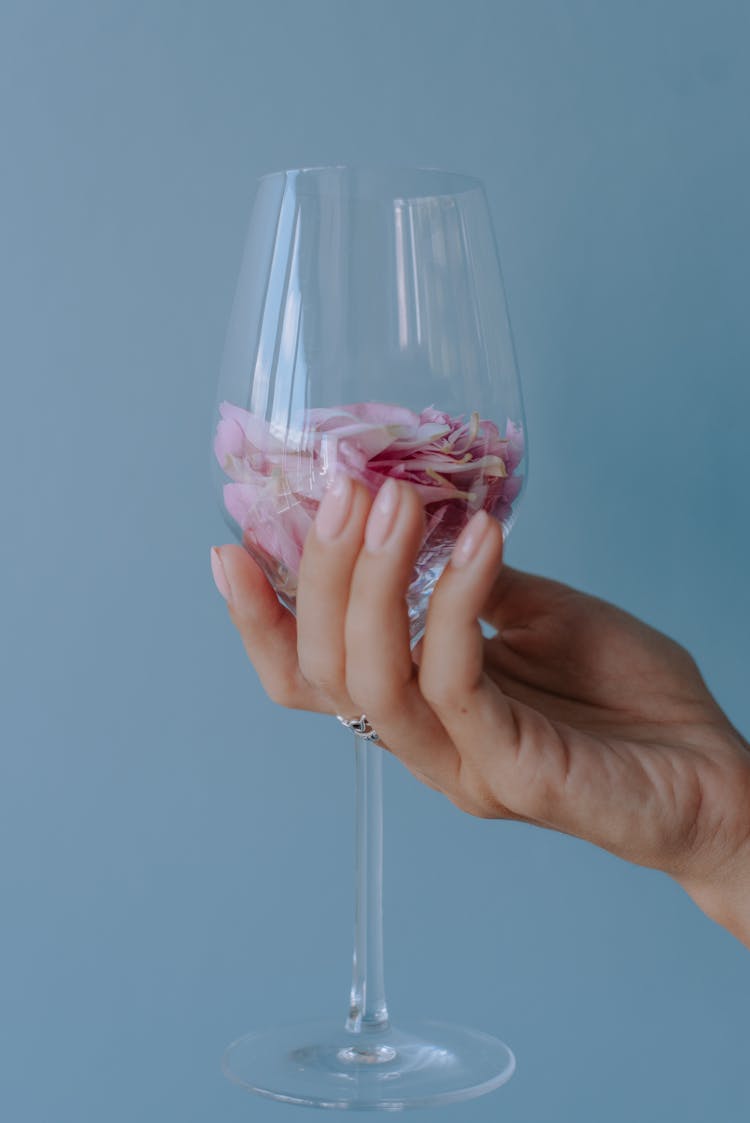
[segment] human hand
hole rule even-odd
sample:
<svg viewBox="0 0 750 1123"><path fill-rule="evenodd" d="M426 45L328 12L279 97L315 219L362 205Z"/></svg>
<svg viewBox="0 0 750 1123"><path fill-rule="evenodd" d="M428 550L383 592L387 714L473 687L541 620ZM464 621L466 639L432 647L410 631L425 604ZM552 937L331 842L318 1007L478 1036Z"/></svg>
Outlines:
<svg viewBox="0 0 750 1123"><path fill-rule="evenodd" d="M710 694L692 657L672 640L610 604L553 581L502 566L503 535L497 523L480 512L463 533L431 598L424 637L412 653L404 598L423 533L422 507L414 491L404 483L382 488L373 507L365 487L344 478L342 494L327 493L305 545L300 573L296 619L282 607L257 565L240 546L223 546L216 556L234 622L269 697L285 706L349 716L365 712L385 746L417 776L466 811L479 817L516 819L576 835L635 863L660 869L674 877L706 912L750 946L750 750ZM491 640L481 635L480 617L498 630Z"/></svg>

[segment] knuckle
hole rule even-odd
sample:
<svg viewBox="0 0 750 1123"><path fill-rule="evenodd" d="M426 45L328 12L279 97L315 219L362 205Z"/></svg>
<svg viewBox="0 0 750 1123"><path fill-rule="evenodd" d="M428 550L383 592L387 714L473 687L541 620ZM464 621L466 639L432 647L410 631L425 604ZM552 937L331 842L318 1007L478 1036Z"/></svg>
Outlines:
<svg viewBox="0 0 750 1123"><path fill-rule="evenodd" d="M561 805L561 790L563 786L558 776L552 771L541 769L534 774L530 776L524 785L522 799L514 800L514 806L521 804L518 809L533 819L548 823L554 823L559 820Z"/></svg>
<svg viewBox="0 0 750 1123"><path fill-rule="evenodd" d="M460 774L460 783L456 791L451 797L454 803L477 818L492 819L500 817L502 805L492 790L486 779L481 772L462 763Z"/></svg>
<svg viewBox="0 0 750 1123"><path fill-rule="evenodd" d="M325 694L334 695L341 693L342 683L342 678L333 667L321 664L320 659L308 659L304 652L299 652L299 667L303 678L309 685Z"/></svg>
<svg viewBox="0 0 750 1123"><path fill-rule="evenodd" d="M336 713L348 712L352 707L351 698L347 689L344 670L336 665L327 663L321 663L320 659L307 660L302 652L298 656L299 673L304 683Z"/></svg>
<svg viewBox="0 0 750 1123"><path fill-rule="evenodd" d="M377 714L384 714L393 709L393 697L391 692L384 684L365 679L356 674L347 673L346 680L346 689L349 697L365 712L371 717Z"/></svg>
<svg viewBox="0 0 750 1123"><path fill-rule="evenodd" d="M465 705L465 692L457 681L430 673L424 666L420 669L419 678L419 685L420 691L427 702L434 708L444 712L457 709Z"/></svg>
<svg viewBox="0 0 750 1123"><path fill-rule="evenodd" d="M493 811L489 805L480 800L475 798L464 792L457 792L453 793L449 793L448 797L455 806L463 812L477 818L484 819L493 819L498 817Z"/></svg>
<svg viewBox="0 0 750 1123"><path fill-rule="evenodd" d="M272 702L285 708L296 708L296 701L298 694L296 684L285 678L275 677L263 683L264 690Z"/></svg>
<svg viewBox="0 0 750 1123"><path fill-rule="evenodd" d="M544 822L555 821L556 801L551 787L545 783L541 783L529 790L525 796L523 803L523 810L532 819Z"/></svg>
<svg viewBox="0 0 750 1123"><path fill-rule="evenodd" d="M368 715L383 717L396 714L407 704L410 690L415 682L414 668L409 659L408 668L393 664L386 668L382 667L375 671L372 667L357 666L356 662L346 668L346 686L350 697L356 701Z"/></svg>

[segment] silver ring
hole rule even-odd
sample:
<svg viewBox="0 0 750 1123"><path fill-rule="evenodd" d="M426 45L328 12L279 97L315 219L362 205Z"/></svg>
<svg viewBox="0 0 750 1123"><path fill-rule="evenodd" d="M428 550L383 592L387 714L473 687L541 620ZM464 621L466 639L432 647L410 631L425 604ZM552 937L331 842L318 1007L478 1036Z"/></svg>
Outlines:
<svg viewBox="0 0 750 1123"><path fill-rule="evenodd" d="M363 713L360 717L347 719L340 715L336 715L338 721L347 728L353 732L359 737L364 740L374 742L379 741L379 735L374 729L367 718Z"/></svg>

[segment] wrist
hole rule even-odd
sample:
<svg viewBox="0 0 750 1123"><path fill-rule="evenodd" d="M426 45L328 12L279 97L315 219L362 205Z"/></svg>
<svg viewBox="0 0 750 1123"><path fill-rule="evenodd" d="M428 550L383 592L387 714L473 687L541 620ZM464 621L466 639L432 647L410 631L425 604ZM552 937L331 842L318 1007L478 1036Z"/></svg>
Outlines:
<svg viewBox="0 0 750 1123"><path fill-rule="evenodd" d="M730 791L723 797L724 820L733 823L728 837L738 841L732 842L725 838L731 849L729 856L724 857L709 873L704 870L678 878L680 884L704 913L730 932L750 949L750 744L735 727L729 725L728 747L733 766L730 772ZM735 814L731 810L734 804Z"/></svg>

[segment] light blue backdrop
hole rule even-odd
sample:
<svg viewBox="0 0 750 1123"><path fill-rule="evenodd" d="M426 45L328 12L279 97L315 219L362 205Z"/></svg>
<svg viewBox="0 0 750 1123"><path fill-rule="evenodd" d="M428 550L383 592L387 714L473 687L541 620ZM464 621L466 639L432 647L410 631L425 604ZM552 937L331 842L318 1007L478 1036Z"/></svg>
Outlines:
<svg viewBox="0 0 750 1123"><path fill-rule="evenodd" d="M215 380L256 176L285 166L342 162L416 163L465 171L485 179L501 248L531 431L531 484L509 552L514 564L559 577L617 601L689 645L733 721L750 731L747 454L750 401L747 261L750 242L750 10L744 0L611 2L599 0L439 0L89 1L5 0L0 14L2 605L0 1117L10 1123L223 1123L301 1119L300 1110L253 1099L224 1081L217 1065L225 1042L255 1025L345 1011L349 979L352 808L350 746L334 724L275 708L260 691L209 577L208 546L226 536L209 488L207 443ZM591 1123L744 1123L750 1110L749 953L700 914L675 885L564 836L467 818L388 760L386 779L386 939L392 1009L465 1021L504 1036L518 1052L519 1072L508 1087L483 1101L422 1114L435 1120Z"/></svg>

